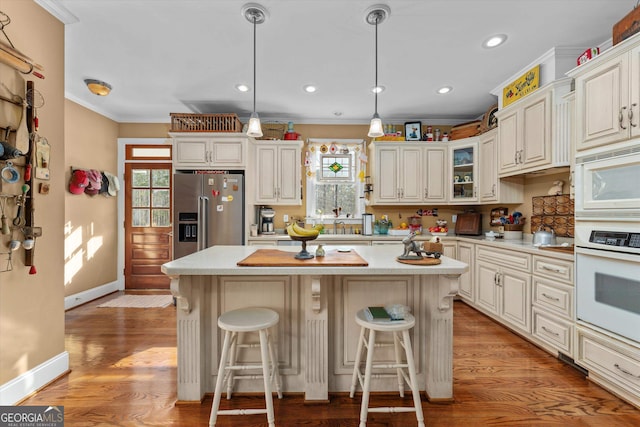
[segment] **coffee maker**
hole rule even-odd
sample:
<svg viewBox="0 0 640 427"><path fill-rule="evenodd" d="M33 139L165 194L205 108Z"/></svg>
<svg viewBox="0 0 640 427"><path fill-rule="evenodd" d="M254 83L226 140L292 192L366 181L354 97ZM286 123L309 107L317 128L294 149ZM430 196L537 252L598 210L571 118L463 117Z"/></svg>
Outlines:
<svg viewBox="0 0 640 427"><path fill-rule="evenodd" d="M275 212L271 207L261 206L258 210L258 233L263 234L269 235L275 234L274 227L274 222Z"/></svg>

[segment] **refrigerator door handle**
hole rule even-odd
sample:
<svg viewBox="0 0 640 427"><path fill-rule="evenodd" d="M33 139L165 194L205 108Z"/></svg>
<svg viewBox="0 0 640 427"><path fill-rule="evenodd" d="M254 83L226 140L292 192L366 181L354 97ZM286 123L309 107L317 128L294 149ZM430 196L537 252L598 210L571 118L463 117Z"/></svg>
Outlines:
<svg viewBox="0 0 640 427"><path fill-rule="evenodd" d="M209 198L205 196L200 196L198 200L198 225L197 248L198 251L202 250L208 247L208 232Z"/></svg>

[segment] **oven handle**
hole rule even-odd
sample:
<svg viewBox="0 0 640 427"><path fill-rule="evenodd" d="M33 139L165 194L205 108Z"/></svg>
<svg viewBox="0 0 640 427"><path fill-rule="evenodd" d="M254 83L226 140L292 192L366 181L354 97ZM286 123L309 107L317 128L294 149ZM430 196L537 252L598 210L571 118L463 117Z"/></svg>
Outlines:
<svg viewBox="0 0 640 427"><path fill-rule="evenodd" d="M640 254L634 254L603 249L594 249L577 246L575 248L576 257L581 254L588 255L616 260L621 260L633 262L640 263Z"/></svg>

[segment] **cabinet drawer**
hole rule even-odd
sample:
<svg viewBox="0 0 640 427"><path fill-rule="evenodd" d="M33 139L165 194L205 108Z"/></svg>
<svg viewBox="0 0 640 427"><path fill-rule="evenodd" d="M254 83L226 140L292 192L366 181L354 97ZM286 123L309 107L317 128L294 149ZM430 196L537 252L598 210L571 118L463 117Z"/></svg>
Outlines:
<svg viewBox="0 0 640 427"><path fill-rule="evenodd" d="M576 361L601 376L606 378L616 385L626 389L632 391L636 396L640 394L640 348L628 346L611 338L593 334L579 328L578 331L578 356Z"/></svg>
<svg viewBox="0 0 640 427"><path fill-rule="evenodd" d="M563 281L567 284L573 285L574 280L573 271L573 267L574 263L570 261L561 260L548 257L542 257L534 254L533 259L533 273L539 275L554 279Z"/></svg>
<svg viewBox="0 0 640 427"><path fill-rule="evenodd" d="M531 256L527 254L511 251L486 247L478 245L477 248L477 259L485 260L499 265L503 267L512 267L527 271L531 271Z"/></svg>
<svg viewBox="0 0 640 427"><path fill-rule="evenodd" d="M573 328L572 323L563 320L547 313L539 310L533 307L533 335L537 338L549 344L553 347L564 353L572 355L572 344Z"/></svg>
<svg viewBox="0 0 640 427"><path fill-rule="evenodd" d="M569 320L574 319L573 304L573 288L569 286L557 283L534 276L533 279L533 304L549 310L555 313L563 316Z"/></svg>

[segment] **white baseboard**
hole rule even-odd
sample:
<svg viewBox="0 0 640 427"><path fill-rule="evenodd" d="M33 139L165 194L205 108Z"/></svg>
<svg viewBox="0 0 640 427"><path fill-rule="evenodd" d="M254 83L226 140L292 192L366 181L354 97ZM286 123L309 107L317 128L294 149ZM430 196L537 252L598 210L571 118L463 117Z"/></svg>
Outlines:
<svg viewBox="0 0 640 427"><path fill-rule="evenodd" d="M88 302L117 291L125 289L118 280L110 283L93 288L82 292L65 297L64 306L65 304L65 311Z"/></svg>
<svg viewBox="0 0 640 427"><path fill-rule="evenodd" d="M69 369L69 353L65 351L58 355L0 386L0 406L12 406L16 404L33 393L67 372Z"/></svg>

